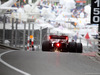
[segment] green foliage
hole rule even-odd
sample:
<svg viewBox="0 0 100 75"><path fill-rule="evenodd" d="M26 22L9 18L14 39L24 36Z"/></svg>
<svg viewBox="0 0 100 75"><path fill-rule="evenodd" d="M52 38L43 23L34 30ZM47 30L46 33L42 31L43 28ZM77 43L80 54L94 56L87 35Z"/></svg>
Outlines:
<svg viewBox="0 0 100 75"><path fill-rule="evenodd" d="M1 2L5 2L9 0L1 0Z"/></svg>
<svg viewBox="0 0 100 75"><path fill-rule="evenodd" d="M91 4L91 0L85 0L87 1L86 4L87 6L87 4Z"/></svg>

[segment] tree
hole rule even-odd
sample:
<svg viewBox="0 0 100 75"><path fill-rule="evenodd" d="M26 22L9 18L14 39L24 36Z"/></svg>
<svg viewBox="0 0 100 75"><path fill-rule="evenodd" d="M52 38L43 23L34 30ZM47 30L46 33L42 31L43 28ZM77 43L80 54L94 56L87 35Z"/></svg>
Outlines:
<svg viewBox="0 0 100 75"><path fill-rule="evenodd" d="M86 5L89 4L91 4L91 0L87 0Z"/></svg>
<svg viewBox="0 0 100 75"><path fill-rule="evenodd" d="M9 0L1 0L2 3L7 1Z"/></svg>

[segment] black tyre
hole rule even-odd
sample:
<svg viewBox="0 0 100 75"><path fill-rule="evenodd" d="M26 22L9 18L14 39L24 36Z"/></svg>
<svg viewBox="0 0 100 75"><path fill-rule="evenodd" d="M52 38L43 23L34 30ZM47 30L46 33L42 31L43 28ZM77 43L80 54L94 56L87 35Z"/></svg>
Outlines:
<svg viewBox="0 0 100 75"><path fill-rule="evenodd" d="M76 52L76 42L69 42L68 47L68 51L71 52Z"/></svg>
<svg viewBox="0 0 100 75"><path fill-rule="evenodd" d="M68 52L68 49L66 43L62 43L62 52Z"/></svg>
<svg viewBox="0 0 100 75"><path fill-rule="evenodd" d="M83 48L82 43L77 43L77 49L76 47L77 53L82 53L83 52Z"/></svg>
<svg viewBox="0 0 100 75"><path fill-rule="evenodd" d="M52 44L48 41L44 41L42 44L42 51L50 51L51 45Z"/></svg>

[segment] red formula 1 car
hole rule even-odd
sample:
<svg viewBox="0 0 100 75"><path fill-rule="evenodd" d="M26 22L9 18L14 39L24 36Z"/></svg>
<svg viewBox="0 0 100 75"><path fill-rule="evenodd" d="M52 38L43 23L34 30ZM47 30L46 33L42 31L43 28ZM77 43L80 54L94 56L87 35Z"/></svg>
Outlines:
<svg viewBox="0 0 100 75"><path fill-rule="evenodd" d="M42 51L54 51L65 52L69 52L82 53L83 48L82 43L77 43L73 41L71 42L67 41L69 40L68 36L61 36L55 35L51 35L50 34L49 39L48 41L44 41L42 44Z"/></svg>

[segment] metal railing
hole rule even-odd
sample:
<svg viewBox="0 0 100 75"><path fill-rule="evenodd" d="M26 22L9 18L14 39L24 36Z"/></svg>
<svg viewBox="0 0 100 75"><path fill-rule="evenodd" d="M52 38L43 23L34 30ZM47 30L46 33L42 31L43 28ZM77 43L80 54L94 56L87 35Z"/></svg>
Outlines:
<svg viewBox="0 0 100 75"><path fill-rule="evenodd" d="M85 38L84 39L81 39L81 42L83 46L83 50L84 52L98 52L98 40L97 39L89 39L87 40ZM80 39L79 40L80 40Z"/></svg>

